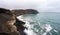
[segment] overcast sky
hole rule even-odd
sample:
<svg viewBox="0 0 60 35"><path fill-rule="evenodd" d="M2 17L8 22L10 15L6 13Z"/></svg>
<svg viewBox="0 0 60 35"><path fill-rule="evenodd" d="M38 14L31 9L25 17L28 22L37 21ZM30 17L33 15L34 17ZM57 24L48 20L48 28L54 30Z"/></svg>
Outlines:
<svg viewBox="0 0 60 35"><path fill-rule="evenodd" d="M41 12L60 12L60 0L0 0L0 7L3 8L14 9L18 8L16 9L30 9L28 8L32 9L30 8L35 9L36 9Z"/></svg>

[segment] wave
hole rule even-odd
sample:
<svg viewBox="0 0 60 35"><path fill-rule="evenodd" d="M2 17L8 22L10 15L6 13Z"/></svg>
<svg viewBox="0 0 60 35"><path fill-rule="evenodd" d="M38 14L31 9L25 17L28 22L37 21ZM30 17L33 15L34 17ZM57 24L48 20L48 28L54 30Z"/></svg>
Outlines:
<svg viewBox="0 0 60 35"><path fill-rule="evenodd" d="M28 19L24 19L22 16L22 15L16 18L18 18L18 19L24 22L26 22L26 24L24 26L28 28L28 30L26 29L23 31L28 34L26 35L38 35L34 32L33 31L31 28L31 26L27 20Z"/></svg>
<svg viewBox="0 0 60 35"><path fill-rule="evenodd" d="M58 29L56 29L57 26L55 26L55 24L57 25L55 22L53 22L53 18L51 17L46 18L47 16L43 16L43 14L42 15L39 15L39 14L34 16L34 15L25 15L25 16L22 15L16 18L19 18L22 21L26 22L26 24L24 26L26 26L28 28L28 30L25 29L24 32L26 32L27 33L27 35L59 35L60 34ZM48 18L50 18L49 20ZM56 27L54 28L54 26ZM51 19L52 18L52 20ZM45 15L45 14L44 14ZM43 19L43 20L42 20ZM48 19L48 20L47 19ZM51 21L52 21L52 22ZM52 22L53 22L53 23ZM54 23L55 23L55 24ZM59 26L59 25L58 26Z"/></svg>

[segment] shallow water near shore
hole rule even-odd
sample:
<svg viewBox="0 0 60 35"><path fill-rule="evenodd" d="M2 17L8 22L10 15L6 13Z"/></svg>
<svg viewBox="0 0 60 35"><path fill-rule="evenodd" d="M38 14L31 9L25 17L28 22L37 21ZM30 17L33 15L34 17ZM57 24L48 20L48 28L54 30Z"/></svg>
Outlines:
<svg viewBox="0 0 60 35"><path fill-rule="evenodd" d="M58 12L59 13L55 12L42 12L36 15L32 14L28 14L20 16L18 18L23 21L27 23L23 26L25 26L29 29L27 30L23 31L27 33L27 35L60 35L60 13Z"/></svg>

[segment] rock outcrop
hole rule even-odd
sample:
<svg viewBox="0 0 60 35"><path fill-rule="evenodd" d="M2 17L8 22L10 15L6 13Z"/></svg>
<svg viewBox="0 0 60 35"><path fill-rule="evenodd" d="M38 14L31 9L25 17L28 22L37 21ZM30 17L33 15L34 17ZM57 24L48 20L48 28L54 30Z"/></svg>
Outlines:
<svg viewBox="0 0 60 35"><path fill-rule="evenodd" d="M23 26L25 23L25 22L19 20L15 17L22 15L27 14L37 14L38 12L36 10L32 9L20 10L12 10L1 8L0 9L0 35L28 35L23 31L27 28Z"/></svg>
<svg viewBox="0 0 60 35"><path fill-rule="evenodd" d="M0 35L19 35L19 31L18 33L17 28L14 24L16 21L16 17L13 11L12 13L10 10L2 8L0 8Z"/></svg>
<svg viewBox="0 0 60 35"><path fill-rule="evenodd" d="M18 32L19 30L20 35L27 35L24 31L25 29L29 29L23 26L24 24L25 26L25 22L22 21L16 18L16 23L15 24L17 28Z"/></svg>
<svg viewBox="0 0 60 35"><path fill-rule="evenodd" d="M11 11L15 11L16 15L17 16L27 14L38 14L38 11L33 9L24 9L26 10L20 9L16 9Z"/></svg>

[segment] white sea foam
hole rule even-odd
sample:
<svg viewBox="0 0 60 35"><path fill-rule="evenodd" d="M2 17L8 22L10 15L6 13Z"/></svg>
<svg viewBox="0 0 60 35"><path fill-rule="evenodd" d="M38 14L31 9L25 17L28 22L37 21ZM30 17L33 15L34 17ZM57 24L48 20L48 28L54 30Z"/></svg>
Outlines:
<svg viewBox="0 0 60 35"><path fill-rule="evenodd" d="M26 30L24 31L28 34L26 35L38 35L32 31L34 30Z"/></svg>
<svg viewBox="0 0 60 35"><path fill-rule="evenodd" d="M54 32L58 33L58 31L54 29Z"/></svg>
<svg viewBox="0 0 60 35"><path fill-rule="evenodd" d="M17 17L17 18L22 21L27 23L24 25L24 26L28 28L28 30L26 29L23 31L28 34L26 35L38 35L34 32L33 31L31 28L33 27L29 24L29 20L31 20L31 21L33 20L26 18L28 19L23 19L22 15L20 16Z"/></svg>
<svg viewBox="0 0 60 35"><path fill-rule="evenodd" d="M28 19L24 19L22 18L24 17L20 16L16 18L18 18L18 19L24 22L26 22L26 24L24 26L28 28L28 30L24 29L26 30L23 31L27 33L27 35L38 35L32 31L34 30L31 30L32 27L29 23L30 20L33 21L30 19L26 18ZM43 27L41 28L47 30L41 35L45 35L53 28L49 25L51 24L44 24L46 25L42 26ZM39 23L39 25L40 25L40 24Z"/></svg>
<svg viewBox="0 0 60 35"><path fill-rule="evenodd" d="M44 24L46 25L42 28L46 30L45 31L42 35L45 35L52 30L52 26L51 28L50 24Z"/></svg>
<svg viewBox="0 0 60 35"><path fill-rule="evenodd" d="M46 24L46 28L45 26L46 32L48 32L53 29L52 28L50 25L50 24Z"/></svg>

